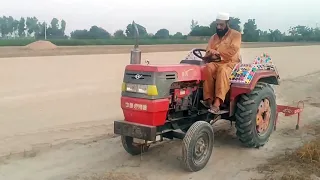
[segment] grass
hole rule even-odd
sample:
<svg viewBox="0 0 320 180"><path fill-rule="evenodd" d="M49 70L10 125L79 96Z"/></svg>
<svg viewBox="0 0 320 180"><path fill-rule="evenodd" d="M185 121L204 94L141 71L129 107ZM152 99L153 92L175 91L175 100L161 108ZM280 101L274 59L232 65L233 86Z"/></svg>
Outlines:
<svg viewBox="0 0 320 180"><path fill-rule="evenodd" d="M302 146L294 151L295 152L288 153L282 156L270 159L268 164L265 164L258 167L258 172L265 174L264 180L305 180L312 180L311 176L320 177L320 129L319 131L320 125L315 128L316 132L316 137L314 140L307 142Z"/></svg>

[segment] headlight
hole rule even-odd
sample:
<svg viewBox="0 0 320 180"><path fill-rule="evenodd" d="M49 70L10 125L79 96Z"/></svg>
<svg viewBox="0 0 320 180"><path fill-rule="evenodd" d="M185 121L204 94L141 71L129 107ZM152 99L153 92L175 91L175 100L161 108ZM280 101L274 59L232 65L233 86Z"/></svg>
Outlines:
<svg viewBox="0 0 320 180"><path fill-rule="evenodd" d="M157 87L154 85L147 85L135 84L127 83L129 84L123 83L122 86L122 91L132 92L146 94L150 96L157 96L158 94Z"/></svg>
<svg viewBox="0 0 320 180"><path fill-rule="evenodd" d="M148 85L132 84L127 84L126 87L126 91L130 92L134 92L139 93L147 94L147 91Z"/></svg>

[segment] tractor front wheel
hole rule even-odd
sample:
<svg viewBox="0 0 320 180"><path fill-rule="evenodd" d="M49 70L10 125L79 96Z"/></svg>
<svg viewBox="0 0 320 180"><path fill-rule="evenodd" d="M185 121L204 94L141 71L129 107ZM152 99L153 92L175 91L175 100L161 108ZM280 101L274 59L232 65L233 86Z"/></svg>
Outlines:
<svg viewBox="0 0 320 180"><path fill-rule="evenodd" d="M191 172L195 172L200 170L204 168L208 162L211 156L213 150L214 134L212 126L208 123L204 121L197 121L189 128L183 140L182 147L182 157L183 165L186 169L187 170Z"/></svg>
<svg viewBox="0 0 320 180"><path fill-rule="evenodd" d="M236 119L236 123L237 135L240 141L248 147L253 147L257 148L263 146L267 143L272 132L274 128L276 116L276 99L275 94L273 88L269 84L263 83L257 83L256 87L248 94L241 95L238 101L236 110L235 115Z"/></svg>
<svg viewBox="0 0 320 180"><path fill-rule="evenodd" d="M148 145L137 143L134 142L134 138L133 137L125 136L121 136L121 141L124 148L128 153L134 156L134 155L138 155L147 151L149 147Z"/></svg>

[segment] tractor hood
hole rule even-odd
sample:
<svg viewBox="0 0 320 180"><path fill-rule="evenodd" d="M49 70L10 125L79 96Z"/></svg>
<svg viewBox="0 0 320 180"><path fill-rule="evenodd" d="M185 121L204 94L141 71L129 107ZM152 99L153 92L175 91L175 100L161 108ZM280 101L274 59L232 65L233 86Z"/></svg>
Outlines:
<svg viewBox="0 0 320 180"><path fill-rule="evenodd" d="M167 98L169 95L171 85L175 82L192 81L200 81L202 76L201 73L201 66L184 64L172 65L148 65L132 64L125 67L124 77L122 87L122 96L138 98L151 99L156 99Z"/></svg>
<svg viewBox="0 0 320 180"><path fill-rule="evenodd" d="M127 71L140 73L144 74L141 72L149 73L153 73L151 72L158 73L174 73L177 81L188 81L201 80L201 72L202 66L185 64L162 65L143 65L134 64L130 65L127 65L125 69Z"/></svg>

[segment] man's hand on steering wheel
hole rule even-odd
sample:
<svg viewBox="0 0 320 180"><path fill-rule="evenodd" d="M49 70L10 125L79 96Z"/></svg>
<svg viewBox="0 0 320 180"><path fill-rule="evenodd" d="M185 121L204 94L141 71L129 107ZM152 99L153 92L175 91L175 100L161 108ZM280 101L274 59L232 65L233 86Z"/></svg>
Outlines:
<svg viewBox="0 0 320 180"><path fill-rule="evenodd" d="M208 51L204 49L194 49L193 52L193 54L197 57L201 59L207 63L208 62L220 62L221 60L220 53L218 51L214 50L213 49L211 53L211 50ZM203 56L201 52L205 52L207 53ZM213 54L214 53L216 54Z"/></svg>
<svg viewBox="0 0 320 180"><path fill-rule="evenodd" d="M207 52L211 53L211 54L216 56L220 56L220 53L216 50L212 49L208 49L210 50L207 50Z"/></svg>

